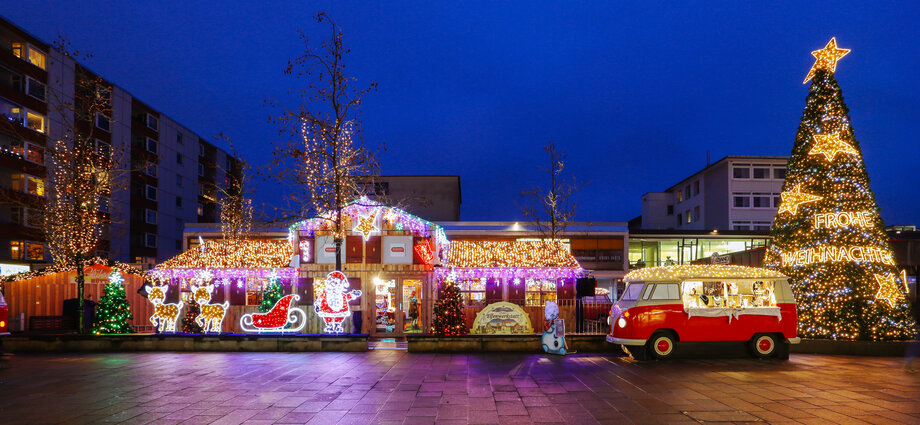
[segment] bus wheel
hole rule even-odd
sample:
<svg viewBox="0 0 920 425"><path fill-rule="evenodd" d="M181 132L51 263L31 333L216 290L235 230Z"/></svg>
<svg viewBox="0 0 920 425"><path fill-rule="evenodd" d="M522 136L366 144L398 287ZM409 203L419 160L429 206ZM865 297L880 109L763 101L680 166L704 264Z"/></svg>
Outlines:
<svg viewBox="0 0 920 425"><path fill-rule="evenodd" d="M778 353L778 343L776 337L770 334L756 334L751 340L751 350L757 358L767 358L772 357Z"/></svg>
<svg viewBox="0 0 920 425"><path fill-rule="evenodd" d="M656 332L650 339L648 343L648 350L653 357L657 359L662 360L670 358L673 354L677 344L677 337L671 332Z"/></svg>

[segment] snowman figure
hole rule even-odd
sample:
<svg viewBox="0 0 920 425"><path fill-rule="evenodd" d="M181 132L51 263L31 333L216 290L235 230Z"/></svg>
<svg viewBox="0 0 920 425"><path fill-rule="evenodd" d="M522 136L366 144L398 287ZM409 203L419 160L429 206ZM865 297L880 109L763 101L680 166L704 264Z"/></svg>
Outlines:
<svg viewBox="0 0 920 425"><path fill-rule="evenodd" d="M324 320L325 324L323 333L344 333L343 322L346 318L351 316L351 312L348 305L348 302L361 296L361 290L356 290L348 291L349 284L346 276L341 271L333 271L328 274L324 282L324 292L315 300L314 305L316 314Z"/></svg>
<svg viewBox="0 0 920 425"><path fill-rule="evenodd" d="M564 336L564 330L556 330L556 320L559 314L559 309L557 304L552 301L547 301L545 305L545 317L544 332L541 339L543 348L547 353L564 355L568 352Z"/></svg>

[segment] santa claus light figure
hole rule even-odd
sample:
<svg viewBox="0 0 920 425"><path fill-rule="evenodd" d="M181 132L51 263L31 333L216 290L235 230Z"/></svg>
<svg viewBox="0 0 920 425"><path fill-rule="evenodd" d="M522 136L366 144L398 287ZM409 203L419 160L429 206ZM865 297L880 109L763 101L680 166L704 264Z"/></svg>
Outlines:
<svg viewBox="0 0 920 425"><path fill-rule="evenodd" d="M351 316L351 312L348 305L348 302L361 296L361 290L356 290L348 291L349 284L346 276L341 271L333 271L328 274L324 282L324 292L314 301L315 313L325 321L324 333L344 333L343 322L346 318Z"/></svg>

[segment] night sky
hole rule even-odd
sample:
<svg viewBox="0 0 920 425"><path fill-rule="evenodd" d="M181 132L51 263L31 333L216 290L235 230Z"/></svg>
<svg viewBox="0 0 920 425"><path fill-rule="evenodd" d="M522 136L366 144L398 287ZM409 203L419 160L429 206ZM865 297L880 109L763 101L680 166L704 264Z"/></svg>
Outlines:
<svg viewBox="0 0 920 425"><path fill-rule="evenodd" d="M370 146L385 142L387 150L380 159L384 174L445 174L462 176L463 220L519 220L519 193L545 178L535 168L546 162L541 147L552 139L569 155L568 168L589 185L579 193L578 220L625 221L639 215L642 193L663 190L706 165L707 150L714 161L728 155L789 155L809 88L801 83L814 61L810 54L836 35L840 47L854 50L838 63L837 74L886 224L920 223L920 147L914 125L920 118L919 3L839 2L794 2L768 8L773 2L723 2L720 6L690 7L698 2L598 2L595 6L561 2L467 2L448 6L426 2L379 5L374 2L219 2L85 2L32 0L0 11L7 18L48 43L62 33L76 48L94 53L88 67L205 138L225 131L254 165L265 163L278 129L268 122L267 97L292 105L295 99L287 93L299 84L282 73L287 60L302 52L297 29L316 35L325 34L311 17L324 7L343 28L351 54L347 60L349 73L363 83L378 82L380 90L368 97L362 114L365 139ZM256 203L273 203L271 186L261 185Z"/></svg>

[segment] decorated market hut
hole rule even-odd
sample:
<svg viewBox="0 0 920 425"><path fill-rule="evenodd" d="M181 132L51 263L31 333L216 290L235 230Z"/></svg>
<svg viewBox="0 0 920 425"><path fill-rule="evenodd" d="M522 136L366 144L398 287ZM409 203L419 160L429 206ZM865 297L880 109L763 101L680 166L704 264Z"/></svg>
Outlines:
<svg viewBox="0 0 920 425"><path fill-rule="evenodd" d="M346 229L352 229L344 237L340 253L342 271L347 277L350 290L362 290L362 297L348 302L353 316L344 322L345 332L369 334L376 337L403 336L408 333L428 332L433 302L432 271L439 258L438 253L447 241L442 227L397 208L362 198L350 204L343 211ZM323 296L325 289L324 280L335 267L336 253L332 228L332 214L327 212L318 216L292 225L290 230L299 258L301 287L311 288L303 294L306 305Z"/></svg>
<svg viewBox="0 0 920 425"><path fill-rule="evenodd" d="M522 325L511 329L486 329L474 325L477 315L489 306L499 303L511 303L521 308L529 318L533 331L541 331L546 301L556 302L560 310L559 317L565 320L567 328L574 329L576 297L575 285L576 279L586 274L572 254L562 242L536 241L461 241L451 241L444 255L443 265L435 270L436 280L440 283L451 277L459 287L466 322L471 333L516 333L527 326ZM506 311L514 307L502 306Z"/></svg>
<svg viewBox="0 0 920 425"><path fill-rule="evenodd" d="M17 274L5 277L3 293L8 305L11 322L10 331L56 332L77 329L77 321L73 316L64 314L64 300L77 299L77 270L72 267L67 268L51 266L46 269ZM128 322L136 331L148 330L148 319L152 308L143 296L136 292L144 285L145 277L141 270L126 264L96 258L84 270L84 299L97 303L103 294L113 269L121 272L127 300L131 307L132 317Z"/></svg>
<svg viewBox="0 0 920 425"><path fill-rule="evenodd" d="M230 302L222 323L222 332L238 333L242 331L239 323L241 315L257 312L270 279L277 278L284 294L298 293L296 267L290 267L294 250L290 240L262 240L240 239L235 240L206 240L203 245L188 250L158 265L147 273L156 284L167 286L164 303L176 303L181 299L185 307L181 308L177 329L182 332L182 319L186 314L191 296L192 285L210 283L214 285L209 304L220 304ZM303 305L305 301L302 296L298 304Z"/></svg>

